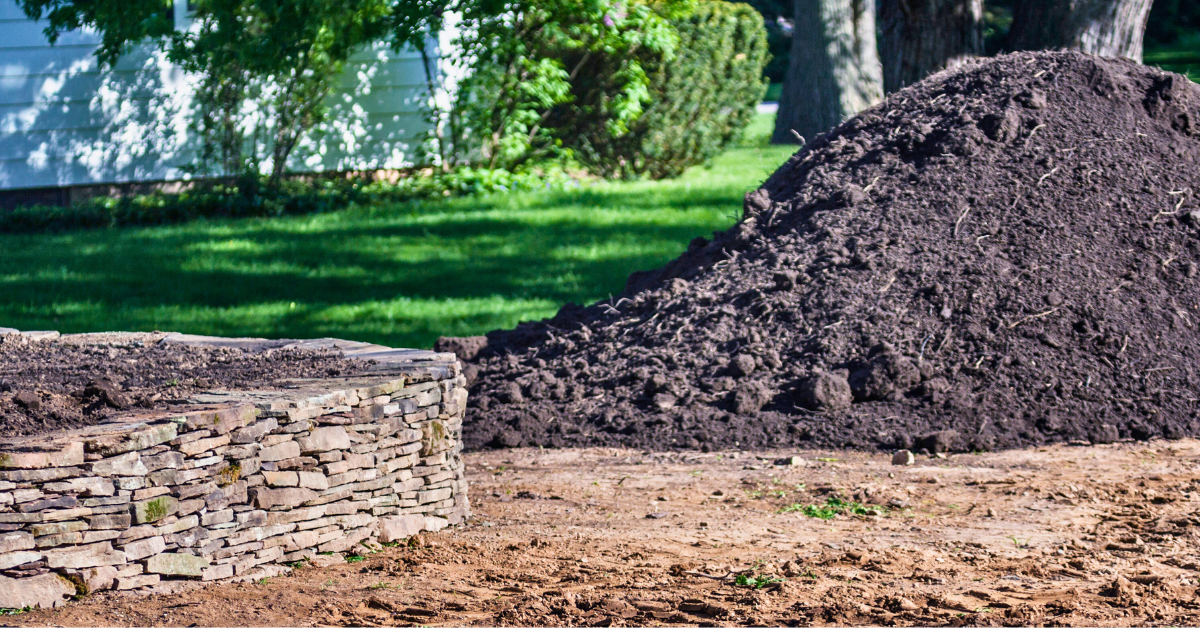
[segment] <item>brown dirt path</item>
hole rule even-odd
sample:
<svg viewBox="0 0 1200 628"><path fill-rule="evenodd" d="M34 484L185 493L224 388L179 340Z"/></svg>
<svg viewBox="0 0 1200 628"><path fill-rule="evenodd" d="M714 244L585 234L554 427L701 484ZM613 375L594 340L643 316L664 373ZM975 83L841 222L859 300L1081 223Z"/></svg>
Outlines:
<svg viewBox="0 0 1200 628"><path fill-rule="evenodd" d="M356 563L304 568L263 582L201 586L159 594L104 593L53 611L40 611L4 618L18 625L652 625L675 624L740 625L878 624L895 625L1035 624L1072 625L1197 624L1200 620L1196 583L1200 576L1200 440L1081 447L1057 446L1043 449L919 459L912 467L893 467L886 456L843 452L778 452L760 457L752 454L649 454L628 450L516 450L471 454L467 458L476 516L466 528L421 536L409 546L390 548ZM839 515L828 521L779 510L787 506L822 504L835 495L880 506L880 514ZM735 583L738 574L777 582L758 589ZM807 461L801 466L776 466L776 457L797 454Z"/></svg>

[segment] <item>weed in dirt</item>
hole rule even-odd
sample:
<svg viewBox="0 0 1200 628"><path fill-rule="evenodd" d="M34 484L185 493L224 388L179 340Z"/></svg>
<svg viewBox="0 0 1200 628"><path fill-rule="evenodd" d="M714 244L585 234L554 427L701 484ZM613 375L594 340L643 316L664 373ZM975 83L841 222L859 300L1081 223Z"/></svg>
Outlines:
<svg viewBox="0 0 1200 628"><path fill-rule="evenodd" d="M735 579L734 584L737 586L742 586L756 589L760 589L772 584L782 583L787 580L781 577L762 575L755 575L739 574Z"/></svg>
<svg viewBox="0 0 1200 628"><path fill-rule="evenodd" d="M20 608L0 608L0 616L9 616L22 614L34 610L31 606Z"/></svg>
<svg viewBox="0 0 1200 628"><path fill-rule="evenodd" d="M374 590L388 589L393 586L389 584L384 582L377 582L377 583L370 585L369 589Z"/></svg>
<svg viewBox="0 0 1200 628"><path fill-rule="evenodd" d="M353 555L346 557L346 563L357 563L366 560L366 557L361 555Z"/></svg>
<svg viewBox="0 0 1200 628"><path fill-rule="evenodd" d="M882 514L882 509L876 506L867 506L852 500L845 500L839 497L834 496L828 498L824 504L792 504L779 509L779 513L783 514L795 512L800 512L806 516L825 520L829 520L840 514L847 514L864 516L874 514Z"/></svg>
<svg viewBox="0 0 1200 628"><path fill-rule="evenodd" d="M271 578L269 577L264 577L254 582L257 585L264 585L268 584Z"/></svg>

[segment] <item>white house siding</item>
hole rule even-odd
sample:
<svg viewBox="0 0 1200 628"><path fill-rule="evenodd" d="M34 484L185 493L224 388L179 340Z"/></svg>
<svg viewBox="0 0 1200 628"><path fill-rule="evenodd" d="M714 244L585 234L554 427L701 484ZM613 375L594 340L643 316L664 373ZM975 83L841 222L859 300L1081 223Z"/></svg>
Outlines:
<svg viewBox="0 0 1200 628"><path fill-rule="evenodd" d="M12 0L0 0L0 190L176 179L189 177L184 168L193 162L195 142L187 133L193 80L146 46L133 49L110 70L100 71L94 54L100 37L89 31L64 32L52 47L43 34L46 23L29 20ZM296 153L293 169L305 171L393 168L411 165L413 141L427 128L419 102L426 97L426 83L420 55L414 52L393 53L383 46L354 55L330 100L340 122L313 134Z"/></svg>

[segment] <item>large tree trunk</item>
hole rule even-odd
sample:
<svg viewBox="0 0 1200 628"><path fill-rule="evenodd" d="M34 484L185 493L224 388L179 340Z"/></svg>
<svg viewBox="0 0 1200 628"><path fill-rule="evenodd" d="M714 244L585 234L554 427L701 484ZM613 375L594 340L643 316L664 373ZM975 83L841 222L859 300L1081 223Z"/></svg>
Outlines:
<svg viewBox="0 0 1200 628"><path fill-rule="evenodd" d="M879 5L880 45L884 87L887 93L896 91L942 69L953 67L966 60L983 54L983 0L881 0Z"/></svg>
<svg viewBox="0 0 1200 628"><path fill-rule="evenodd" d="M808 140L840 123L844 119L880 101L882 97L882 73L876 49L874 0L794 0L794 32L788 70L784 81L772 143L800 143L798 135Z"/></svg>
<svg viewBox="0 0 1200 628"><path fill-rule="evenodd" d="M1125 57L1141 62L1144 30L1153 0L1016 0L1013 23L1006 43L1009 50L1076 49L1091 54L1110 57Z"/></svg>

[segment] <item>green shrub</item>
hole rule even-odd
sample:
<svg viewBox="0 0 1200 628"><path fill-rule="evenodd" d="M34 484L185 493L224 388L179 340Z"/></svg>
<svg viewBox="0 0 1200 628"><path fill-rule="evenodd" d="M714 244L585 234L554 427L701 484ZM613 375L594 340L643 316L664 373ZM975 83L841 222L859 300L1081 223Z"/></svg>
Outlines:
<svg viewBox="0 0 1200 628"><path fill-rule="evenodd" d="M600 176L628 178L646 176L655 179L678 176L688 167L705 162L737 140L754 115L767 86L762 74L769 57L767 39L761 15L748 5L717 0L701 0L690 13L669 17L680 38L673 59L643 51L642 64L649 78L650 103L640 117L629 124L627 133L612 134L612 121L603 115L613 91L610 85L623 60L618 58L602 58L586 65L572 83L573 102L558 107L551 119L559 138L588 170ZM574 59L567 58L565 65L572 68Z"/></svg>

